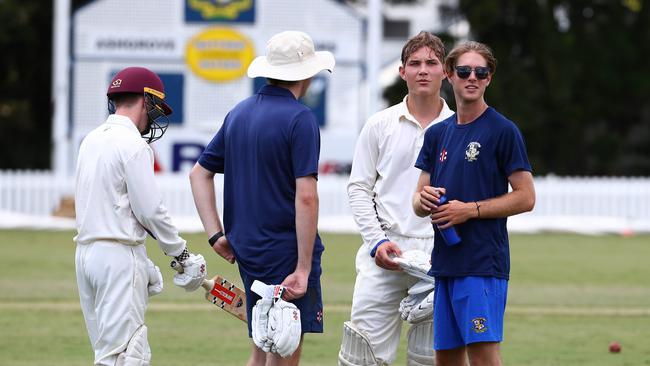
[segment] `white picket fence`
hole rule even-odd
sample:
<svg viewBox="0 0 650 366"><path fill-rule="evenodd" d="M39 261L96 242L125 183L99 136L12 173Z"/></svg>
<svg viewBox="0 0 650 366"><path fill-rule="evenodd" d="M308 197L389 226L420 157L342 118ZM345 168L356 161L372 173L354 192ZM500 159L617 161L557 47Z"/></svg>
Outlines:
<svg viewBox="0 0 650 366"><path fill-rule="evenodd" d="M59 179L51 171L0 171L0 211L13 212L18 214L37 215L50 215L57 207L63 197L74 195L74 178L68 178Z"/></svg>
<svg viewBox="0 0 650 366"><path fill-rule="evenodd" d="M537 201L533 212L519 215L509 219L509 228L516 231L538 231L547 230L592 233L613 232L617 233L650 232L650 178L610 177L568 177L547 176L535 178ZM56 210L62 198L74 196L74 178L59 178L47 171L0 171L0 210L5 222L3 227L12 226L6 223L29 221L22 226L47 222L47 218ZM347 202L346 186L347 176L322 175L319 179L320 213L321 231L356 231ZM201 229L192 198L187 175L159 175L156 181L171 215L182 231L195 231ZM221 178L216 183L219 207L222 207Z"/></svg>

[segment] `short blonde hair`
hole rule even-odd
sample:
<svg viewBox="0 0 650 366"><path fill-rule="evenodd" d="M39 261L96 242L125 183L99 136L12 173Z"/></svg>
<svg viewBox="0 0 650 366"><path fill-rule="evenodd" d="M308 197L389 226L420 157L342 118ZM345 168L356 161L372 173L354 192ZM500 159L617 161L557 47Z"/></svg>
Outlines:
<svg viewBox="0 0 650 366"><path fill-rule="evenodd" d="M452 75L455 69L458 58L462 55L469 52L475 52L482 56L485 59L490 70L490 75L495 73L497 65L497 60L494 56L491 49L486 45L482 43L474 41L466 41L454 47L445 60L445 70L448 75Z"/></svg>
<svg viewBox="0 0 650 366"><path fill-rule="evenodd" d="M444 63L446 50L442 41L440 38L427 31L422 31L417 35L409 39L402 49L401 58L402 65L404 65L410 56L422 47L426 47L431 48L442 64Z"/></svg>

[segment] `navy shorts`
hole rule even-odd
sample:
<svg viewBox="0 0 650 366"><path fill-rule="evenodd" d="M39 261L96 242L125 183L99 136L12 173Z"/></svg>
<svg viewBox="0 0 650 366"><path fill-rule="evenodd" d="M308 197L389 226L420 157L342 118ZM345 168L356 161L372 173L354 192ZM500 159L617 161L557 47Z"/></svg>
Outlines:
<svg viewBox="0 0 650 366"><path fill-rule="evenodd" d="M508 280L491 277L436 277L435 283L434 306L434 350L448 350L479 342L501 342L503 338L503 323L507 296Z"/></svg>
<svg viewBox="0 0 650 366"><path fill-rule="evenodd" d="M315 283L308 283L307 291L303 297L290 301L300 310L302 333L323 333L323 314L322 295L320 281L314 281ZM247 319L252 319L252 308L261 297L250 290L251 286L254 280L259 280L267 284L279 284L285 278L251 278L240 272L245 289L246 294L247 314ZM249 320L248 325L249 337L252 337L252 322Z"/></svg>

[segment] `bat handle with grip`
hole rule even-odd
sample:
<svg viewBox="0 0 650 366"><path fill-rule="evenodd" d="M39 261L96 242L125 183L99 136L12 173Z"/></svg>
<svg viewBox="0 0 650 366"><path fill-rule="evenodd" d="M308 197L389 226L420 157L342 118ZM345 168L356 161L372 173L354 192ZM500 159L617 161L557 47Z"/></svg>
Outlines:
<svg viewBox="0 0 650 366"><path fill-rule="evenodd" d="M210 292L214 287L214 280L208 280L204 279L201 286L207 291ZM170 264L170 267L175 270L179 273L183 273L184 271L182 266L178 261L174 260L172 260Z"/></svg>
<svg viewBox="0 0 650 366"><path fill-rule="evenodd" d="M179 273L183 273L184 271L182 266L178 261L174 260L172 260L170 264L170 267L175 270Z"/></svg>

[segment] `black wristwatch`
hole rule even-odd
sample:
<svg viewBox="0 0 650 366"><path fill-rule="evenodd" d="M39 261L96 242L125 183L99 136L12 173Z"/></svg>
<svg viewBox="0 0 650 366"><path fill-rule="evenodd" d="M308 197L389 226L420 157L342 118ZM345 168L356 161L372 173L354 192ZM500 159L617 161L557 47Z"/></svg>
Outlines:
<svg viewBox="0 0 650 366"><path fill-rule="evenodd" d="M214 245L218 240L220 238L225 235L223 232L224 231L220 231L218 232L208 239L208 242L210 246L211 247L215 246Z"/></svg>

